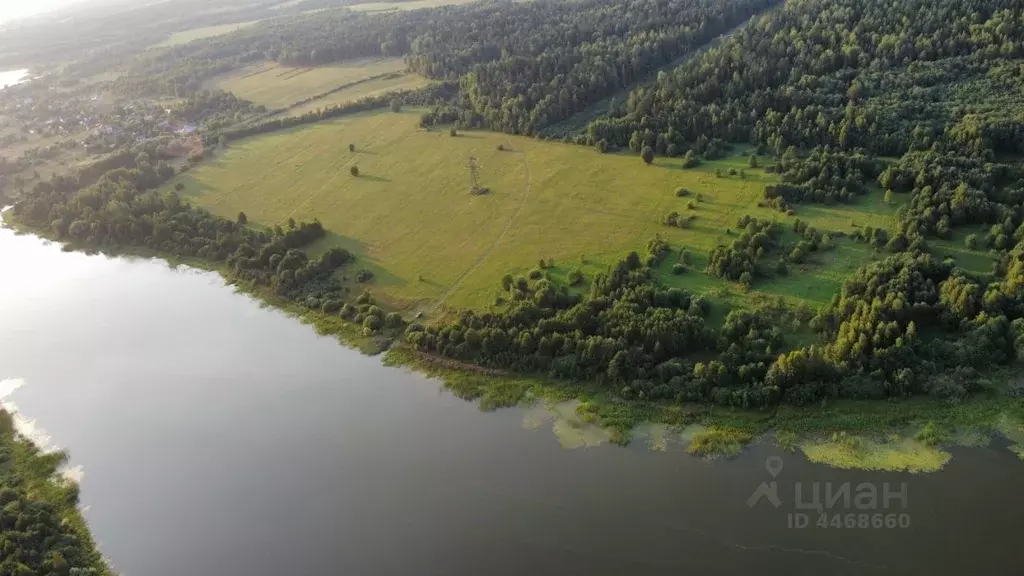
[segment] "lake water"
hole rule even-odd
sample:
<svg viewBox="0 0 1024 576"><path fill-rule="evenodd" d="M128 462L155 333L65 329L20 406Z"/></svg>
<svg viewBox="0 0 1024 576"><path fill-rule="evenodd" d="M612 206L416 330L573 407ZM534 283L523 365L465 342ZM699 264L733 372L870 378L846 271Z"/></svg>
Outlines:
<svg viewBox="0 0 1024 576"><path fill-rule="evenodd" d="M29 72L26 68L21 70L0 71L0 89L19 84L28 80L29 78Z"/></svg>
<svg viewBox="0 0 1024 576"><path fill-rule="evenodd" d="M690 457L678 445L657 453L641 444L566 450L547 426L532 431L523 426L525 412L516 408L487 414L447 393L439 383L348 350L300 323L231 290L218 276L153 261L116 259L63 252L55 245L0 229L0 373L8 407L14 405L36 438L69 450L81 483L84 512L111 563L127 576L434 575L670 575L1019 574L1023 561L1024 464L1002 446L957 450L944 472L922 475L834 470L766 446L755 446L738 459L712 462ZM906 505L879 511L905 514L910 527L818 528L812 511L809 528L788 528L796 484L827 483L906 484ZM781 456L784 467L778 473L780 508L764 500L751 509L747 501L762 482L773 480L764 463L769 456Z"/></svg>

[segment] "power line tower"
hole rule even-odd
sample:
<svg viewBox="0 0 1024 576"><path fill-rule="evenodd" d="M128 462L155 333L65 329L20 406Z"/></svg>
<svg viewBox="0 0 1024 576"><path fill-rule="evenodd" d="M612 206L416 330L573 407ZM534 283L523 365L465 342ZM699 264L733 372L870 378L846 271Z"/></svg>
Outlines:
<svg viewBox="0 0 1024 576"><path fill-rule="evenodd" d="M470 187L471 194L479 194L482 190L479 185L479 173L478 175L479 168L476 156L470 156L467 162L467 168L469 172L471 188Z"/></svg>

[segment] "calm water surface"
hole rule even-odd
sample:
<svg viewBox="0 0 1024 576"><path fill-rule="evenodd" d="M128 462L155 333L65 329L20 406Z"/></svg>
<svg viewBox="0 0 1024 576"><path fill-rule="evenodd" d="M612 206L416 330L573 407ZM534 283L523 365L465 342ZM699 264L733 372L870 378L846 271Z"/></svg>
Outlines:
<svg viewBox="0 0 1024 576"><path fill-rule="evenodd" d="M28 80L29 71L25 68L20 70L4 71L0 71L0 89L10 86L16 85Z"/></svg>
<svg viewBox="0 0 1024 576"><path fill-rule="evenodd" d="M548 428L526 430L520 409L487 414L449 394L438 383L350 351L300 323L232 291L218 276L150 261L118 259L63 252L55 245L0 229L0 376L7 406L15 405L38 439L69 450L81 483L86 516L113 566L129 576L432 575L626 575L1019 574L1023 565L1024 464L1002 446L958 451L944 472L920 476L833 470L783 453L779 509L764 501L751 510L746 501L761 483L772 479L764 464L777 450L757 445L741 458L713 463L687 456L678 446L656 453L641 445L565 450ZM786 528L796 483L907 483L909 529Z"/></svg>

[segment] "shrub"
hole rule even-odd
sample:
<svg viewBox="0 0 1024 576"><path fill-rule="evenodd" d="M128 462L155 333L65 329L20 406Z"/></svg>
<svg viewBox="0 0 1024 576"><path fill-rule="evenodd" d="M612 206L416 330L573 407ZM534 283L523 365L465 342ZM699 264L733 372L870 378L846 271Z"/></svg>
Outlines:
<svg viewBox="0 0 1024 576"><path fill-rule="evenodd" d="M749 161L748 166L751 168L757 168L758 166L757 156L756 154L752 154Z"/></svg>
<svg viewBox="0 0 1024 576"><path fill-rule="evenodd" d="M691 191L684 187L680 187L680 188L676 190L676 196L679 197L685 197L690 195Z"/></svg>
<svg viewBox="0 0 1024 576"><path fill-rule="evenodd" d="M401 316L401 315L395 312L387 314L385 318L385 323L387 327L394 328L400 328L404 325L404 321Z"/></svg>
<svg viewBox="0 0 1024 576"><path fill-rule="evenodd" d="M653 162L655 154L653 149L649 146L644 146L641 152L641 156L645 164L650 164Z"/></svg>
<svg viewBox="0 0 1024 576"><path fill-rule="evenodd" d="M529 278L535 280L541 279L544 275L542 270L540 269L534 269L529 272Z"/></svg>
<svg viewBox="0 0 1024 576"><path fill-rule="evenodd" d="M355 152L356 148L355 144L354 143L350 143L348 146L349 151L351 152Z"/></svg>
<svg viewBox="0 0 1024 576"><path fill-rule="evenodd" d="M738 172L735 168L729 168L728 170L728 174L731 176L735 176L739 173Z"/></svg>
<svg viewBox="0 0 1024 576"><path fill-rule="evenodd" d="M350 167L350 174L355 177L359 176L359 167L354 165Z"/></svg>
<svg viewBox="0 0 1024 576"><path fill-rule="evenodd" d="M976 250L978 247L978 239L977 234L969 234L965 239L965 245L968 249L972 250Z"/></svg>
<svg viewBox="0 0 1024 576"><path fill-rule="evenodd" d="M544 259L540 259L538 265L539 268L542 269L542 270L547 268L548 267L547 264Z"/></svg>
<svg viewBox="0 0 1024 576"><path fill-rule="evenodd" d="M450 129L449 133L450 137L455 137L458 135L457 128L453 126Z"/></svg>
<svg viewBox="0 0 1024 576"><path fill-rule="evenodd" d="M504 151L505 149L503 144L498 144L497 149L499 151Z"/></svg>
<svg viewBox="0 0 1024 576"><path fill-rule="evenodd" d="M383 323L380 317L372 315L367 315L364 319L363 323L364 328L370 330L371 332L375 332L380 329Z"/></svg>
<svg viewBox="0 0 1024 576"><path fill-rule="evenodd" d="M673 211L669 213L666 217L664 221L665 224L671 226L677 226L678 224L679 216L678 212Z"/></svg>
<svg viewBox="0 0 1024 576"><path fill-rule="evenodd" d="M682 164L682 168L692 168L698 166L700 163L700 159L696 156L692 150L689 150L684 156Z"/></svg>
<svg viewBox="0 0 1024 576"><path fill-rule="evenodd" d="M375 275L369 270L364 269L357 272L355 279L358 283L365 283L371 280Z"/></svg>
<svg viewBox="0 0 1024 576"><path fill-rule="evenodd" d="M682 250L680 254L680 261L687 265L692 265L692 254L687 250Z"/></svg>
<svg viewBox="0 0 1024 576"><path fill-rule="evenodd" d="M392 99L390 103L390 107L391 111L397 113L401 111L401 102L397 99Z"/></svg>
<svg viewBox="0 0 1024 576"><path fill-rule="evenodd" d="M686 273L688 269L687 266L681 263L675 263L672 268L672 273L676 275L680 275Z"/></svg>
<svg viewBox="0 0 1024 576"><path fill-rule="evenodd" d="M179 192L183 191L185 187L183 183L179 182L174 185L174 189Z"/></svg>
<svg viewBox="0 0 1024 576"><path fill-rule="evenodd" d="M322 303L321 308L322 312L326 314L332 314L337 312L342 309L342 302L338 300L326 300Z"/></svg>
<svg viewBox="0 0 1024 576"><path fill-rule="evenodd" d="M574 269L568 273L567 277L568 281L571 286L575 286L581 283L583 279L583 276L581 271L577 269Z"/></svg>

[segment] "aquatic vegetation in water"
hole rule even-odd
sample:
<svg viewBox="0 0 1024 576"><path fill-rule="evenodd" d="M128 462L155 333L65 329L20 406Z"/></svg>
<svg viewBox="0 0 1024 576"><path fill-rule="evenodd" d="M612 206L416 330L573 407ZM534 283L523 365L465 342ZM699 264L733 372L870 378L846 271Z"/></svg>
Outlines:
<svg viewBox="0 0 1024 576"><path fill-rule="evenodd" d="M839 433L824 441L806 441L801 446L801 450L810 461L839 468L887 471L904 471L914 473L939 471L951 459L950 453L935 447L927 445L915 439L898 438L879 441L843 433Z"/></svg>
<svg viewBox="0 0 1024 576"><path fill-rule="evenodd" d="M651 451L667 451L669 443L674 440L673 435L674 427L661 423L651 423L643 423L634 428L631 433L633 440L643 440Z"/></svg>
<svg viewBox="0 0 1024 576"><path fill-rule="evenodd" d="M719 456L733 457L739 455L746 443L752 439L752 435L747 432L735 429L712 427L695 433L686 451L691 454L710 457Z"/></svg>
<svg viewBox="0 0 1024 576"><path fill-rule="evenodd" d="M615 440L613 430L608 429L586 421L577 414L581 402L573 400L557 403L536 405L526 411L523 418L523 426L528 429L538 430L550 421L552 430L561 445L565 448L572 449L594 447Z"/></svg>

